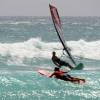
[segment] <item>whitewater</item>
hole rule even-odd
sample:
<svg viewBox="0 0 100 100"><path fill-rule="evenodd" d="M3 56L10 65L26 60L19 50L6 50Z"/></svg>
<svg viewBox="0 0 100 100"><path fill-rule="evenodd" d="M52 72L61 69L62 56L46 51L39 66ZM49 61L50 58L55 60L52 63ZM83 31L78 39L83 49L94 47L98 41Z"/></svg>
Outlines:
<svg viewBox="0 0 100 100"><path fill-rule="evenodd" d="M52 51L56 51L58 57L61 57L63 53L63 48L58 38L53 25L51 18L47 17L0 17L0 81L0 100L55 100L67 100L65 99L72 100L99 100L100 98L100 71L100 33L99 35L100 29L100 18L98 17L61 17L64 31L64 34L67 46L72 50L70 51L74 58L77 63L83 62L85 66L83 70L78 70L70 71L69 74L70 74L77 77L86 79L86 83L83 85L74 84L69 82L66 82L52 78L47 78L43 76L42 76L38 73L37 72L38 69L46 69L53 70L55 66L51 61Z"/></svg>

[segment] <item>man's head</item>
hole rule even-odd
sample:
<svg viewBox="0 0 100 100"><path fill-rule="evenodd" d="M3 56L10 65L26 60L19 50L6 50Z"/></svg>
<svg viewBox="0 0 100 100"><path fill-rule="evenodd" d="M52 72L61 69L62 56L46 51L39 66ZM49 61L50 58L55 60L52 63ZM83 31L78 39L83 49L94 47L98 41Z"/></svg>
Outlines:
<svg viewBox="0 0 100 100"><path fill-rule="evenodd" d="M55 50L54 52L53 50L52 55L55 56L56 54Z"/></svg>
<svg viewBox="0 0 100 100"><path fill-rule="evenodd" d="M56 67L55 67L54 71L60 71L60 69Z"/></svg>

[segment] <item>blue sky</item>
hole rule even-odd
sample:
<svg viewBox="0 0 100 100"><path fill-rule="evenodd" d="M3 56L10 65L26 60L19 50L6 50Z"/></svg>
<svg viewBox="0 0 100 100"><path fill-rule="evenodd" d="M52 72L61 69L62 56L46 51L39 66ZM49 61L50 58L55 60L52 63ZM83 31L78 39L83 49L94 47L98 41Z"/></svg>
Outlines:
<svg viewBox="0 0 100 100"><path fill-rule="evenodd" d="M49 16L50 14L49 10L49 6L48 6L51 1L51 0L0 0L0 16ZM100 16L100 0L52 0L52 3L54 5L58 8L60 15L65 16Z"/></svg>

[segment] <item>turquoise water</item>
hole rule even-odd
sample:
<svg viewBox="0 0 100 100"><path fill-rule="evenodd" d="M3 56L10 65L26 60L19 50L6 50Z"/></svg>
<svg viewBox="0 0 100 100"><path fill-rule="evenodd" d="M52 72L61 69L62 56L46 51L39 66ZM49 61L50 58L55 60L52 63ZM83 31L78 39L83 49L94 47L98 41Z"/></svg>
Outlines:
<svg viewBox="0 0 100 100"><path fill-rule="evenodd" d="M62 17L62 23L64 31L64 33L67 45L71 48L71 52L73 55L77 63L82 62L84 63L85 67L83 70L75 70L68 73L74 76L86 79L86 83L82 85L75 84L68 82L66 82L52 78L47 78L37 73L37 70L41 68L50 69L52 69L56 66L52 63L51 59L51 55L52 51L56 51L58 56L61 57L62 53L62 46L60 43L55 31L51 18L47 17L0 17L0 81L0 100L62 100L99 100L100 98L100 65L100 38L99 34L100 30L100 18L98 17ZM69 59L65 59L63 60L67 60Z"/></svg>

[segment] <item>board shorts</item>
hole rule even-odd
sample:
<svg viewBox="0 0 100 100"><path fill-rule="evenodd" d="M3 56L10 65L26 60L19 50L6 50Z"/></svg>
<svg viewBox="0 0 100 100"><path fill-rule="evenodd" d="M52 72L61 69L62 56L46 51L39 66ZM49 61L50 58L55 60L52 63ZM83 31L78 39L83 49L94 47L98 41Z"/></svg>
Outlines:
<svg viewBox="0 0 100 100"><path fill-rule="evenodd" d="M72 77L66 73L65 73L63 77L64 80L69 81L69 77L70 78Z"/></svg>

